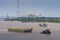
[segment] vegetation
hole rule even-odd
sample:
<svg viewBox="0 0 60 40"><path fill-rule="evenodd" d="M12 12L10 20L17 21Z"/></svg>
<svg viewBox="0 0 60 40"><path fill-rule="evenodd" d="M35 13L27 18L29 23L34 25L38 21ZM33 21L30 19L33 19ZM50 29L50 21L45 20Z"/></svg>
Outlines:
<svg viewBox="0 0 60 40"><path fill-rule="evenodd" d="M53 22L60 23L60 18L59 20L57 19L55 20L48 20L48 22Z"/></svg>
<svg viewBox="0 0 60 40"><path fill-rule="evenodd" d="M32 18L34 17L19 17L15 18L6 18L5 21L17 21L28 22L55 22L60 23L60 18L58 17L38 17Z"/></svg>

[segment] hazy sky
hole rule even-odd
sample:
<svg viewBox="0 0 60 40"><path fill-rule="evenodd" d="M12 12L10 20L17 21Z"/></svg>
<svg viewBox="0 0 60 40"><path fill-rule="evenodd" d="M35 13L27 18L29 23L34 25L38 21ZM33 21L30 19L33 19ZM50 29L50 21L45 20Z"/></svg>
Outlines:
<svg viewBox="0 0 60 40"><path fill-rule="evenodd" d="M19 0L20 4L19 2L20 9L19 7L20 13L18 15L17 10L18 10L17 7L17 0L0 0L0 16L6 16L8 14L10 16L22 16L30 14L36 14L37 15L41 14L42 16L53 17L60 17L60 0Z"/></svg>

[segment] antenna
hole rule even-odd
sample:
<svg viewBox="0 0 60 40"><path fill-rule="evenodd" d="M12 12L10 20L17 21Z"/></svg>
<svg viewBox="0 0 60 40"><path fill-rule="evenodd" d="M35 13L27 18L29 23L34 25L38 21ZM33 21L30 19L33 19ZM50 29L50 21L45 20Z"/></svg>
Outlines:
<svg viewBox="0 0 60 40"><path fill-rule="evenodd" d="M19 15L20 11L19 10L19 0L17 0L17 7L18 11L17 9L17 14ZM19 17L19 16L18 16L18 17Z"/></svg>

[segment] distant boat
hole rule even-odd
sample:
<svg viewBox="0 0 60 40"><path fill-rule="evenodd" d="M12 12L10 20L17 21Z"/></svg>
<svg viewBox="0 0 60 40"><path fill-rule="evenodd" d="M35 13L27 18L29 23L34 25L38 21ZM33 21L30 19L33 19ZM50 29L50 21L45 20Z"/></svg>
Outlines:
<svg viewBox="0 0 60 40"><path fill-rule="evenodd" d="M8 28L8 31L13 32L25 32L23 33L28 32L32 32L33 29L31 28L32 29L20 28Z"/></svg>
<svg viewBox="0 0 60 40"><path fill-rule="evenodd" d="M43 23L44 24L39 24L40 27L44 27L49 26L47 24Z"/></svg>

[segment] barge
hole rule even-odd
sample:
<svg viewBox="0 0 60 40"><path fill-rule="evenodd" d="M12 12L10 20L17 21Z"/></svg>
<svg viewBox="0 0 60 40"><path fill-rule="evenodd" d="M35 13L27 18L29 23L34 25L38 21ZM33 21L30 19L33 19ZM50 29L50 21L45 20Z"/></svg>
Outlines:
<svg viewBox="0 0 60 40"><path fill-rule="evenodd" d="M20 28L8 28L8 31L11 32L32 32L33 29L31 28L32 29Z"/></svg>

